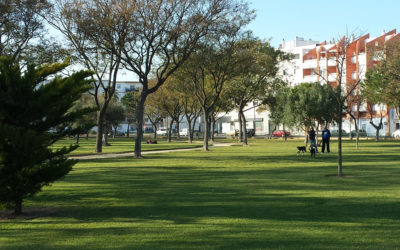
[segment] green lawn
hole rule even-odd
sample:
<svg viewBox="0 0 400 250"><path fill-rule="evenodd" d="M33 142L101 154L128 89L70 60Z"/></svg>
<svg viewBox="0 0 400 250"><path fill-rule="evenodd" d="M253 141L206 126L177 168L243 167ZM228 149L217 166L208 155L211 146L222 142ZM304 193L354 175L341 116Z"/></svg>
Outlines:
<svg viewBox="0 0 400 250"><path fill-rule="evenodd" d="M177 149L188 148L201 147L202 145L198 143L189 144L186 140L182 139L178 141L174 141L168 144L165 139L157 140L158 144L146 144L147 138L145 138L142 144L142 151L160 150ZM111 153L115 153L134 152L134 138L110 138L109 142L112 146L103 146L103 151L102 153L106 154ZM90 138L87 140L81 138L79 142L79 148L69 154L72 155L84 155L95 154L94 150L95 148L95 138ZM54 148L59 148L64 146L68 146L71 144L75 144L75 139L71 138L67 138L59 141L52 147Z"/></svg>
<svg viewBox="0 0 400 250"><path fill-rule="evenodd" d="M307 155L297 157L295 148L301 141L263 140L252 140L249 147L236 146L213 148L210 152L192 151L148 155L143 159L121 158L81 161L66 178L44 189L42 193L24 203L25 208L37 207L48 208L55 212L51 215L42 218L5 220L0 221L0 249L231 249L400 249L400 141L361 141L360 150L354 150L354 141L344 141L344 178L331 177L337 173L336 155L338 145L333 141L332 154L318 154L314 160Z"/></svg>

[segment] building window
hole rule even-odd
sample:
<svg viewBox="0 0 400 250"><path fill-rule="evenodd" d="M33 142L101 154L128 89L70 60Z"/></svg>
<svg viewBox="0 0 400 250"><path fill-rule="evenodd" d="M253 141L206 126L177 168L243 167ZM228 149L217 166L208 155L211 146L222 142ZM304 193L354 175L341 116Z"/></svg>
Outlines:
<svg viewBox="0 0 400 250"><path fill-rule="evenodd" d="M379 42L377 41L375 41L375 46L378 47L379 46Z"/></svg>
<svg viewBox="0 0 400 250"><path fill-rule="evenodd" d="M357 79L357 73L358 72L354 71L351 76L351 77L353 80Z"/></svg>
<svg viewBox="0 0 400 250"><path fill-rule="evenodd" d="M355 112L357 111L357 105L353 105L352 107L352 111Z"/></svg>
<svg viewBox="0 0 400 250"><path fill-rule="evenodd" d="M372 106L372 110L375 111L384 111L386 110L386 106L383 104L375 104Z"/></svg>
<svg viewBox="0 0 400 250"><path fill-rule="evenodd" d="M361 103L359 110L359 111L364 112L365 112L367 107L366 103Z"/></svg>
<svg viewBox="0 0 400 250"><path fill-rule="evenodd" d="M351 58L351 63L355 63L354 64L356 63L356 59L357 59L356 55L353 55Z"/></svg>

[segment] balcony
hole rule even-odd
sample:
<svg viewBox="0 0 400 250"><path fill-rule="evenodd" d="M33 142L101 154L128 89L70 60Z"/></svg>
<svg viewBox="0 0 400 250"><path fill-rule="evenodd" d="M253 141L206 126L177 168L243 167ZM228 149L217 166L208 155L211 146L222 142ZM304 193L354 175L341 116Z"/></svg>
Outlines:
<svg viewBox="0 0 400 250"><path fill-rule="evenodd" d="M307 75L305 76L304 77L304 82L317 82L318 80L318 76L316 75Z"/></svg>
<svg viewBox="0 0 400 250"><path fill-rule="evenodd" d="M328 58L328 66L336 66L337 64L336 58L332 57L330 58Z"/></svg>
<svg viewBox="0 0 400 250"><path fill-rule="evenodd" d="M328 81L331 82L336 82L337 78L337 74L336 73L332 73L328 75Z"/></svg>
<svg viewBox="0 0 400 250"><path fill-rule="evenodd" d="M317 59L311 59L309 60L305 60L303 64L303 68L316 68L317 66Z"/></svg>

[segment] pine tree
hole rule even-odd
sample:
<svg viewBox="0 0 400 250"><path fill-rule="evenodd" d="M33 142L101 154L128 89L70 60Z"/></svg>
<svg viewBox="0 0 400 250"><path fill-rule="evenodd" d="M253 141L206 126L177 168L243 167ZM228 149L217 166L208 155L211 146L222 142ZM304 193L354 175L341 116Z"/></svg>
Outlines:
<svg viewBox="0 0 400 250"><path fill-rule="evenodd" d="M80 98L81 94L91 88L89 82L85 79L92 73L85 71L80 71L68 77L62 77L55 75L67 66L68 62L42 66L28 65L22 73L19 65L12 62L11 58L1 57L0 62L0 202L14 204L14 214L22 214L22 201L40 191L42 187L51 183L65 176L72 168L76 161L68 159L64 156L78 147L74 145L55 150L49 147L58 140L68 135L73 135L84 129L83 126L72 128L72 124L76 119L89 112L90 108L72 109L73 103Z"/></svg>

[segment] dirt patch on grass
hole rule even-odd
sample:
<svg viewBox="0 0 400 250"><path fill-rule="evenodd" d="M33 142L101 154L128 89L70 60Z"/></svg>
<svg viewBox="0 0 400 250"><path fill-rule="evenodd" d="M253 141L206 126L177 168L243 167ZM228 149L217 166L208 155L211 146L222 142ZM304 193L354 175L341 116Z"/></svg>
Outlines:
<svg viewBox="0 0 400 250"><path fill-rule="evenodd" d="M336 175L326 175L326 177L333 178L356 178L356 176L350 175L344 175L340 176Z"/></svg>
<svg viewBox="0 0 400 250"><path fill-rule="evenodd" d="M0 220L22 219L29 220L42 217L47 217L51 215L56 213L58 211L54 208L26 208L21 215L15 215L13 210L0 210Z"/></svg>

